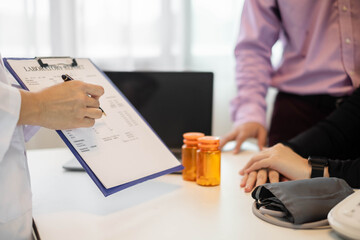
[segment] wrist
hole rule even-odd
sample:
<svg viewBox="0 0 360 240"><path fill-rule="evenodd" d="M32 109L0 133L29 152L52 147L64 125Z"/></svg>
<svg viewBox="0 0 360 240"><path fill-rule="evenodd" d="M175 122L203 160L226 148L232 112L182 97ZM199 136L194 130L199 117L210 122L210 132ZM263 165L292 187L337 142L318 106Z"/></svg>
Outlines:
<svg viewBox="0 0 360 240"><path fill-rule="evenodd" d="M304 158L304 159L306 163L305 179L309 179L311 178L312 168L307 159Z"/></svg>
<svg viewBox="0 0 360 240"><path fill-rule="evenodd" d="M327 165L324 169L324 177L330 177L329 171L329 167Z"/></svg>
<svg viewBox="0 0 360 240"><path fill-rule="evenodd" d="M40 113L41 105L40 107L41 102L39 101L37 96L36 93L32 93L28 91L20 90L21 98L21 103L20 114L19 118L18 125L40 125Z"/></svg>
<svg viewBox="0 0 360 240"><path fill-rule="evenodd" d="M319 157L315 157L309 156L308 161L308 165L311 166L311 173L310 178L322 177L326 177L326 171L328 164L328 159ZM328 172L327 173L328 175Z"/></svg>

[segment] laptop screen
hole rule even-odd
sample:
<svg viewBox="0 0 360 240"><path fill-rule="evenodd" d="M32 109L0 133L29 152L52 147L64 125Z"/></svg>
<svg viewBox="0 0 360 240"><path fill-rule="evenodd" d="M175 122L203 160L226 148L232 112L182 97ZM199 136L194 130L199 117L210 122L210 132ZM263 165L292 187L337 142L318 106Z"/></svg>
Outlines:
<svg viewBox="0 0 360 240"><path fill-rule="evenodd" d="M213 73L207 72L111 72L105 71L105 73L122 92L140 113L168 147L171 149L180 149L183 143L182 133L192 131L202 132L211 136L212 118L213 80Z"/></svg>

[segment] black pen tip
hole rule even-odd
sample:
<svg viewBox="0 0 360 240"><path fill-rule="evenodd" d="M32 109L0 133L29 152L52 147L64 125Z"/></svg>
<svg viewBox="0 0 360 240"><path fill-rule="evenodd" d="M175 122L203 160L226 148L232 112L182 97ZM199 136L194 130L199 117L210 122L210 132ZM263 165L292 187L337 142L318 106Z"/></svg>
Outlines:
<svg viewBox="0 0 360 240"><path fill-rule="evenodd" d="M65 81L69 81L73 80L69 75L65 74L61 76L64 81L67 82Z"/></svg>

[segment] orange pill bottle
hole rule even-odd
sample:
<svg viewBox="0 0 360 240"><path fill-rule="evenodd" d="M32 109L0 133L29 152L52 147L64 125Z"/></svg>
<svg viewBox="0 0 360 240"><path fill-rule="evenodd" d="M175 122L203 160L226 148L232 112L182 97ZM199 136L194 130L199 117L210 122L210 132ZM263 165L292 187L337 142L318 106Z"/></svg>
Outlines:
<svg viewBox="0 0 360 240"><path fill-rule="evenodd" d="M221 178L220 174L221 166L221 152L219 149L220 138L211 136L206 136L198 139L198 145L199 149L197 150L196 183L203 186L216 186L220 184L220 180Z"/></svg>
<svg viewBox="0 0 360 240"><path fill-rule="evenodd" d="M182 147L182 163L184 167L183 171L182 172L183 179L189 181L195 181L196 179L196 161L198 146L198 138L202 137L205 135L203 133L195 132L187 132L189 133L184 133L183 136L184 140L183 141L184 143Z"/></svg>

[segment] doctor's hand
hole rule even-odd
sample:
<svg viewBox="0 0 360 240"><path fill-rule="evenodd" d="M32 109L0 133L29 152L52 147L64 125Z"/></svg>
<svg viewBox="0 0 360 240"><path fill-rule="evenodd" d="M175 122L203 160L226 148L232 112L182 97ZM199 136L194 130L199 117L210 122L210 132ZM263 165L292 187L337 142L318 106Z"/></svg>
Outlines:
<svg viewBox="0 0 360 240"><path fill-rule="evenodd" d="M305 179L310 178L311 168L308 163L307 159L303 158L297 154L290 148L281 144L277 144L277 145L262 151L251 158L251 159L240 172L241 175L249 174L254 171L262 169L270 169L274 170L288 179L291 180Z"/></svg>
<svg viewBox="0 0 360 240"><path fill-rule="evenodd" d="M83 127L90 127L94 125L96 119L100 118L102 116L102 112L99 108L99 98L103 95L104 90L101 86L85 83L81 81L70 81L58 84L38 92L29 92L20 90L21 96L21 106L20 115L18 123L20 125L28 124L29 125L37 125L53 129L67 129Z"/></svg>
<svg viewBox="0 0 360 240"><path fill-rule="evenodd" d="M263 127L260 123L254 122L250 122L238 126L235 128L229 133L223 137L221 138L220 145L220 149L228 142L234 140L236 140L236 145L234 149L234 154L239 153L242 143L249 138L257 138L258 142L259 149L262 150L266 143L267 133L267 131L264 126Z"/></svg>

